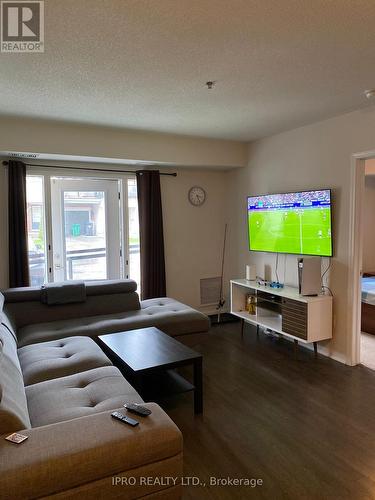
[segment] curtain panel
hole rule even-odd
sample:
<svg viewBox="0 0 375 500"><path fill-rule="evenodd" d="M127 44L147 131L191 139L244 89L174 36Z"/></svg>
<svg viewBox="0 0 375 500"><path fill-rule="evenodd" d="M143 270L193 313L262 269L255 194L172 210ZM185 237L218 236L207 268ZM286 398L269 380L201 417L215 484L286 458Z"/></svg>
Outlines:
<svg viewBox="0 0 375 500"><path fill-rule="evenodd" d="M9 161L8 168L8 207L9 229L9 281L10 287L18 287L29 286L30 280L29 276L28 253L27 216L26 191L26 166L23 162L17 161Z"/></svg>
<svg viewBox="0 0 375 500"><path fill-rule="evenodd" d="M164 251L163 221L160 182L160 175L159 171L139 171L136 173L137 183L140 236L141 285L141 295L142 299L146 299L166 296L165 258Z"/></svg>

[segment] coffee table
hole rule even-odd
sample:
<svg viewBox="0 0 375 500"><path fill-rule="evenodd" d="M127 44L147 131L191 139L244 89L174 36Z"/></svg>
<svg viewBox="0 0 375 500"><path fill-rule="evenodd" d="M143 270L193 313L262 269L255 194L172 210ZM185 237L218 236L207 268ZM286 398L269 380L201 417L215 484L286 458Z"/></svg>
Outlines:
<svg viewBox="0 0 375 500"><path fill-rule="evenodd" d="M148 394L153 394L153 388L157 387L166 390L158 391L160 395L194 390L194 411L197 415L203 412L202 355L186 346L154 327L140 329L97 336L97 342L111 360L126 376L130 376L134 381L141 395ZM193 385L180 375L173 371L176 368L193 364Z"/></svg>

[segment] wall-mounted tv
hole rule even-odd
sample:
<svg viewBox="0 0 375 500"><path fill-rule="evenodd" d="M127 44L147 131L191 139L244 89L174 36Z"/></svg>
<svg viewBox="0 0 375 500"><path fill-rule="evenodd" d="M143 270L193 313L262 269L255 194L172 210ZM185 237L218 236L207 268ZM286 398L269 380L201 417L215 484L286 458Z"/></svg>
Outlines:
<svg viewBox="0 0 375 500"><path fill-rule="evenodd" d="M332 243L331 194L331 189L307 191L279 194L272 194L248 197L247 205L249 240L249 250L254 251L288 253L301 255L332 256Z"/></svg>

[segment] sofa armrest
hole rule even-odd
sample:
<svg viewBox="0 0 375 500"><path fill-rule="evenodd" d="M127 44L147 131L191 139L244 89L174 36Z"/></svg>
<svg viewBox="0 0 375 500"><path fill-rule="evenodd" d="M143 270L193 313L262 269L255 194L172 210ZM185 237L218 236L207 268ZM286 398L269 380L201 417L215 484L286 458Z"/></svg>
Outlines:
<svg viewBox="0 0 375 500"><path fill-rule="evenodd" d="M24 443L17 445L10 443L0 436L0 498L33 498L46 496L66 490L103 478L112 476L124 471L172 457L182 453L182 435L178 428L159 406L153 403L144 404L152 410L152 414L146 418L139 417L140 425L133 428L110 417L112 410L88 416L19 432L30 437Z"/></svg>

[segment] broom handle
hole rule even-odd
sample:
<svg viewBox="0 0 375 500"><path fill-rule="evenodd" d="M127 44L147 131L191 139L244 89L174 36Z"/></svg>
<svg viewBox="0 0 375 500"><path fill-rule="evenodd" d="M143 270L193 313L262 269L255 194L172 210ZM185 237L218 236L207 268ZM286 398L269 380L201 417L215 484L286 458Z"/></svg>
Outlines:
<svg viewBox="0 0 375 500"><path fill-rule="evenodd" d="M223 278L224 268L225 254L226 244L227 226L227 222L225 225L224 237L223 248L222 260L221 273L220 298L220 303L222 302L223 296Z"/></svg>

